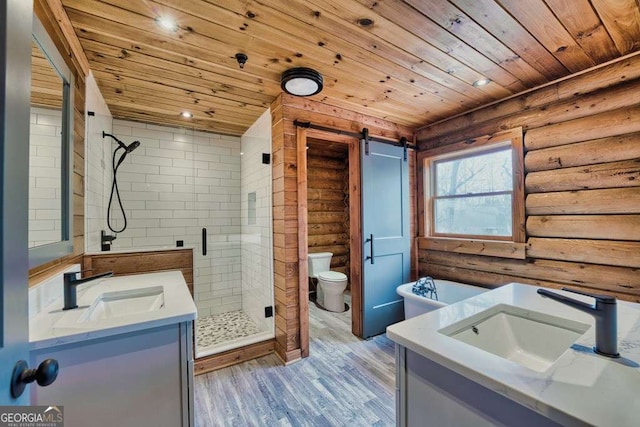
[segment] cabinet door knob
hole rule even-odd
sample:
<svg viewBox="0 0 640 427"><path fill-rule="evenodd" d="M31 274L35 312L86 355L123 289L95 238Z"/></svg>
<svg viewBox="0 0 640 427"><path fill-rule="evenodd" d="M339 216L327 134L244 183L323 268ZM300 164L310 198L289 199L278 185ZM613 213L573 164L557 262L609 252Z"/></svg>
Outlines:
<svg viewBox="0 0 640 427"><path fill-rule="evenodd" d="M14 399L20 397L23 393L26 385L34 381L41 386L47 386L53 383L57 378L59 367L57 360L53 359L46 359L40 363L37 369L29 369L26 361L22 360L18 361L15 366L13 372L11 384L11 393Z"/></svg>

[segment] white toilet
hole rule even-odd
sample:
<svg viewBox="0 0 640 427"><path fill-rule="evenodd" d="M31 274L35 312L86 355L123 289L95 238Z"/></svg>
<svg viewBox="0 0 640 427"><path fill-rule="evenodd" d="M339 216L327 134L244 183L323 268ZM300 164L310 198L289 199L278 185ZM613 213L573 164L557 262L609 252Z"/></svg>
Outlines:
<svg viewBox="0 0 640 427"><path fill-rule="evenodd" d="M331 258L333 254L329 252L323 252L319 253L308 253L308 270L309 277L316 278L318 282L316 301L321 306L330 311L337 312L345 312L344 296L343 293L347 285L347 276L341 272L330 271Z"/></svg>

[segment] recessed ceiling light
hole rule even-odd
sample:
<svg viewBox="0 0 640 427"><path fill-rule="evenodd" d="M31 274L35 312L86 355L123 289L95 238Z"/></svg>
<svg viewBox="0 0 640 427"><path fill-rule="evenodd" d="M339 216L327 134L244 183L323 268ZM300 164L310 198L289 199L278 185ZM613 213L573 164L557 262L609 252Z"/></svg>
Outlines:
<svg viewBox="0 0 640 427"><path fill-rule="evenodd" d="M480 79L474 82L473 81L473 86L478 87L484 86L490 83L491 81L491 80L487 78L482 78L484 79Z"/></svg>
<svg viewBox="0 0 640 427"><path fill-rule="evenodd" d="M192 118L193 116L193 114L187 111L183 111L181 114L182 117L187 118Z"/></svg>
<svg viewBox="0 0 640 427"><path fill-rule="evenodd" d="M374 21L372 19L368 18L361 18L357 20L357 22L358 24L363 27L368 27L372 25L373 25Z"/></svg>
<svg viewBox="0 0 640 427"><path fill-rule="evenodd" d="M172 18L168 17L160 17L156 19L157 24L163 28L167 30L174 31L178 29L176 21Z"/></svg>

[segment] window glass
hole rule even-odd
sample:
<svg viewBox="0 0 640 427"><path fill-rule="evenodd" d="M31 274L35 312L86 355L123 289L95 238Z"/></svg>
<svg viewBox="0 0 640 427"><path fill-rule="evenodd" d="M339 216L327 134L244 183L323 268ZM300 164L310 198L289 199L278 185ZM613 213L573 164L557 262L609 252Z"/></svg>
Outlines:
<svg viewBox="0 0 640 427"><path fill-rule="evenodd" d="M512 237L512 203L513 183L512 150L510 145L432 161L433 196L433 234L439 235Z"/></svg>

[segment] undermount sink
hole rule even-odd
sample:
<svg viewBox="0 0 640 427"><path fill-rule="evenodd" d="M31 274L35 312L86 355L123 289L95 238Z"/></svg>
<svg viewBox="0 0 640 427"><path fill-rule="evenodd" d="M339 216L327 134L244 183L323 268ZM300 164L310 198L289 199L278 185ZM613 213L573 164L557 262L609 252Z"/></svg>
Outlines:
<svg viewBox="0 0 640 427"><path fill-rule="evenodd" d="M149 312L162 309L164 306L164 291L162 286L151 287L103 293L97 297L78 320L81 323L94 321Z"/></svg>
<svg viewBox="0 0 640 427"><path fill-rule="evenodd" d="M544 372L582 335L590 328L589 324L583 323L509 305L500 304L437 331L440 333L538 372Z"/></svg>

